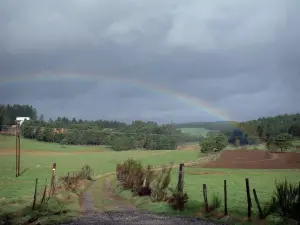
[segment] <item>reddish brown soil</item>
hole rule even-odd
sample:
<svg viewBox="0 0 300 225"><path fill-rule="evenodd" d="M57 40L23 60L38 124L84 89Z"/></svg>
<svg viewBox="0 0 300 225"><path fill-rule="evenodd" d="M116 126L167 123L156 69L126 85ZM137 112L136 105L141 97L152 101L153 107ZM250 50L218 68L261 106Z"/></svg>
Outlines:
<svg viewBox="0 0 300 225"><path fill-rule="evenodd" d="M241 172L235 171L237 172L229 172L213 171L208 171L204 172L185 172L186 174L197 175L212 175L229 174L273 174L277 172L247 172L249 171L245 172L246 171Z"/></svg>
<svg viewBox="0 0 300 225"><path fill-rule="evenodd" d="M281 153L271 153L266 151L258 150L227 150L222 152L220 156L216 161L212 161L199 166L203 168L228 168L249 169L300 169L300 153L291 152Z"/></svg>

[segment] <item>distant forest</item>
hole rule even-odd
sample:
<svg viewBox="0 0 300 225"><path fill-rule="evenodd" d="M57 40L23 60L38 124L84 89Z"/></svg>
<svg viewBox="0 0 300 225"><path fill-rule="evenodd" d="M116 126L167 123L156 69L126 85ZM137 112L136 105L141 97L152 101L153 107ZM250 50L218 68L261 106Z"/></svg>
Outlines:
<svg viewBox="0 0 300 225"><path fill-rule="evenodd" d="M207 122L201 122L177 124L170 124L160 125L154 122L134 121L130 124L114 121L99 120L93 121L89 121L75 118L59 117L54 120L52 119L45 121L42 113L37 119L37 111L32 105L0 105L0 130L7 129L13 124L17 116L31 117L31 121L25 121L22 125L21 130L24 138L35 139L39 141L52 142L63 144L88 145L110 145L114 150L144 149L154 150L169 149L176 149L177 146L190 141L202 141L206 137L194 137L190 135L182 133L179 128L195 128L200 127L219 132L211 132L213 136L221 133L227 137L229 143L242 145L266 143L272 144L273 140L282 134L287 134L291 136L295 139L300 139L300 114L288 114L271 117L262 118L241 123L233 121Z"/></svg>

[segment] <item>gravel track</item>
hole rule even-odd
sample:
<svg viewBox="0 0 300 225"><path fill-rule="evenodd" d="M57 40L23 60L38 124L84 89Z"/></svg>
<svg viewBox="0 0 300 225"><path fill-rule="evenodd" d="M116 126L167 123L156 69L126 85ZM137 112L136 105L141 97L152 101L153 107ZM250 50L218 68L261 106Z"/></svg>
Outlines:
<svg viewBox="0 0 300 225"><path fill-rule="evenodd" d="M115 210L103 212L99 212L94 206L90 193L86 192L82 194L82 206L84 210L83 216L82 216L71 222L62 224L63 225L116 225L181 225L193 224L204 225L213 225L218 224L213 222L194 218L179 217L156 214L146 211L141 211L137 210L135 206L130 204L124 200L120 200L116 201L116 195L111 187L109 178L106 178L105 186L105 192L106 198L110 200L114 200L113 203Z"/></svg>
<svg viewBox="0 0 300 225"><path fill-rule="evenodd" d="M113 202L114 209L113 211L109 210L110 211L101 212L95 208L91 197L90 193L86 192L82 194L82 205L84 212L82 216L71 222L62 224L63 225L118 225L184 225L193 224L204 225L213 225L217 224L222 225L227 225L210 221L206 221L201 219L195 218L180 217L157 214L147 211L143 211L137 210L135 206L130 204L125 200L118 198L111 185L110 180L107 176L104 185L105 198ZM190 162L189 164L193 164L196 162ZM108 175L112 175L115 173L107 174ZM105 209L105 206L102 208Z"/></svg>
<svg viewBox="0 0 300 225"><path fill-rule="evenodd" d="M94 225L124 225L186 225L190 224L207 225L213 225L218 224L210 221L206 221L198 219L185 218L181 217L172 217L164 215L159 215L144 211L130 211L118 212L112 211L114 212L99 213L95 213L81 217L76 220L64 225L89 225L87 224Z"/></svg>

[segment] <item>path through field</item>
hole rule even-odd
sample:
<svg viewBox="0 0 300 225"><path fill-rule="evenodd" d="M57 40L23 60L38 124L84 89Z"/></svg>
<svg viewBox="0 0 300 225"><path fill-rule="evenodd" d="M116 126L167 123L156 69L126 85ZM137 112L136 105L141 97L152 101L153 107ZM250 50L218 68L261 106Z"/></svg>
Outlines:
<svg viewBox="0 0 300 225"><path fill-rule="evenodd" d="M97 181L98 185L100 183L101 185L97 187L99 194L98 198L101 198L101 205L95 206L93 200L96 196L92 196L90 191L84 192L81 197L81 203L83 212L83 216L74 221L64 224L67 225L83 225L87 224L120 225L185 225L189 224L208 225L213 225L217 223L196 218L188 218L171 216L156 214L150 212L137 210L135 206L131 204L126 200L119 197L114 191L111 181L112 176L116 173L109 173L101 176ZM189 164L193 164L196 162L190 162Z"/></svg>
<svg viewBox="0 0 300 225"><path fill-rule="evenodd" d="M91 194L88 192L83 193L82 198L83 216L74 221L64 224L67 225L84 225L88 224L117 225L181 225L189 224L208 225L213 225L217 223L205 221L200 219L193 218L173 217L164 215L160 215L145 211L141 211L137 210L135 206L122 199L115 194L111 185L110 177L100 178L103 179L103 205L101 209L95 207L91 197Z"/></svg>

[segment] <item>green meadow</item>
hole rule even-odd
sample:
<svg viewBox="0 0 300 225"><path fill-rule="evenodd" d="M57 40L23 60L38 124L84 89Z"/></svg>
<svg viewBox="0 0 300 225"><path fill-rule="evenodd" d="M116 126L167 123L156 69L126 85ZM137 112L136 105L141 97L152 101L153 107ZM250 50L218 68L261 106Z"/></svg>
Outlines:
<svg viewBox="0 0 300 225"><path fill-rule="evenodd" d="M83 165L88 164L93 170L94 177L115 171L116 164L120 163L129 158L140 160L145 164L150 164L156 166L172 162L178 164L187 161L196 160L199 155L199 151L190 151L168 150L152 151L140 150L118 152L112 151L106 146L95 147L81 146L62 146L58 144L45 143L32 140L21 139L21 176L16 178L15 175L15 156L14 152L15 144L15 138L7 136L0 136L0 200L0 213L15 212L27 208L32 204L34 192L35 181L38 177L38 202L42 197L42 192L46 183L49 185L52 171L52 165L55 161L57 165L57 177L80 170ZM73 212L79 213L79 201L75 199L75 201L68 203L66 207L73 210Z"/></svg>
<svg viewBox="0 0 300 225"><path fill-rule="evenodd" d="M198 128L179 128L182 132L183 133L188 134L194 136L198 136L196 137L201 136L206 137L207 134L210 130L200 127Z"/></svg>
<svg viewBox="0 0 300 225"><path fill-rule="evenodd" d="M62 146L58 144L46 143L24 139L21 140L21 167L22 175L16 179L15 174L15 157L13 150L15 146L15 138L7 136L0 136L0 197L0 213L13 212L24 209L32 204L33 199L35 179L38 178L38 201L40 201L45 183L49 183L51 175L52 163L57 162L57 176L65 175L70 172L78 171L82 166L86 164L90 165L93 170L93 177L115 172L116 164L120 163L129 158L133 158L139 160L145 165L161 166L171 163L177 164L188 161L201 160L202 155L196 150L163 150L157 151L137 150L117 152L111 150L106 146ZM228 209L231 214L246 215L246 204L245 181L246 176L250 179L250 187L256 189L262 205L269 200L274 189L274 184L275 180L282 180L286 178L293 182L299 182L300 170L249 170L215 169L191 168L185 167L185 190L189 196L189 201L184 212L180 213L184 215L191 216L204 209L203 204L202 185L207 183L209 199L210 201L213 195L218 195L223 201L223 182L227 179L228 189ZM116 187L116 192L121 196L135 204L141 209L145 209L160 213L178 214L171 209L166 203L153 203L146 198L142 198L132 197L130 192L121 190ZM92 183L91 190L93 193L95 206L104 204L100 197L99 186L103 185L103 179L99 179ZM66 207L72 211L66 216L72 216L77 215L80 211L78 198L66 203ZM177 180L177 170L175 167L172 172L172 177L171 186L175 187ZM219 211L222 212L223 208L223 202ZM252 211L256 214L255 204ZM111 176L112 181L115 182L114 176ZM57 216L56 220L63 219ZM56 207L57 203L52 203Z"/></svg>
<svg viewBox="0 0 300 225"><path fill-rule="evenodd" d="M300 175L300 170L248 170L224 169L190 168L186 167L184 177L184 191L188 193L189 199L184 211L179 213L175 211L166 203L152 203L148 197L132 197L132 193L129 191L120 189L116 184L115 178L113 179L115 184L117 193L122 197L134 203L139 209L146 210L150 210L157 213L166 213L176 215L194 216L200 212L204 212L203 188L203 184L207 184L208 198L209 205L210 203L211 205L213 196L218 196L221 200L221 207L215 211L221 215L224 214L224 180L227 180L228 200L228 215L238 218L247 218L247 202L245 182L245 178L248 178L250 182L251 196L253 206L252 208L253 218L258 218L258 212L253 195L252 190L255 187L260 203L263 208L271 198L275 187L275 181L281 181L285 179L298 184ZM175 187L177 181L178 173L177 169L173 169L172 176L171 187ZM238 219L232 224L237 224Z"/></svg>

